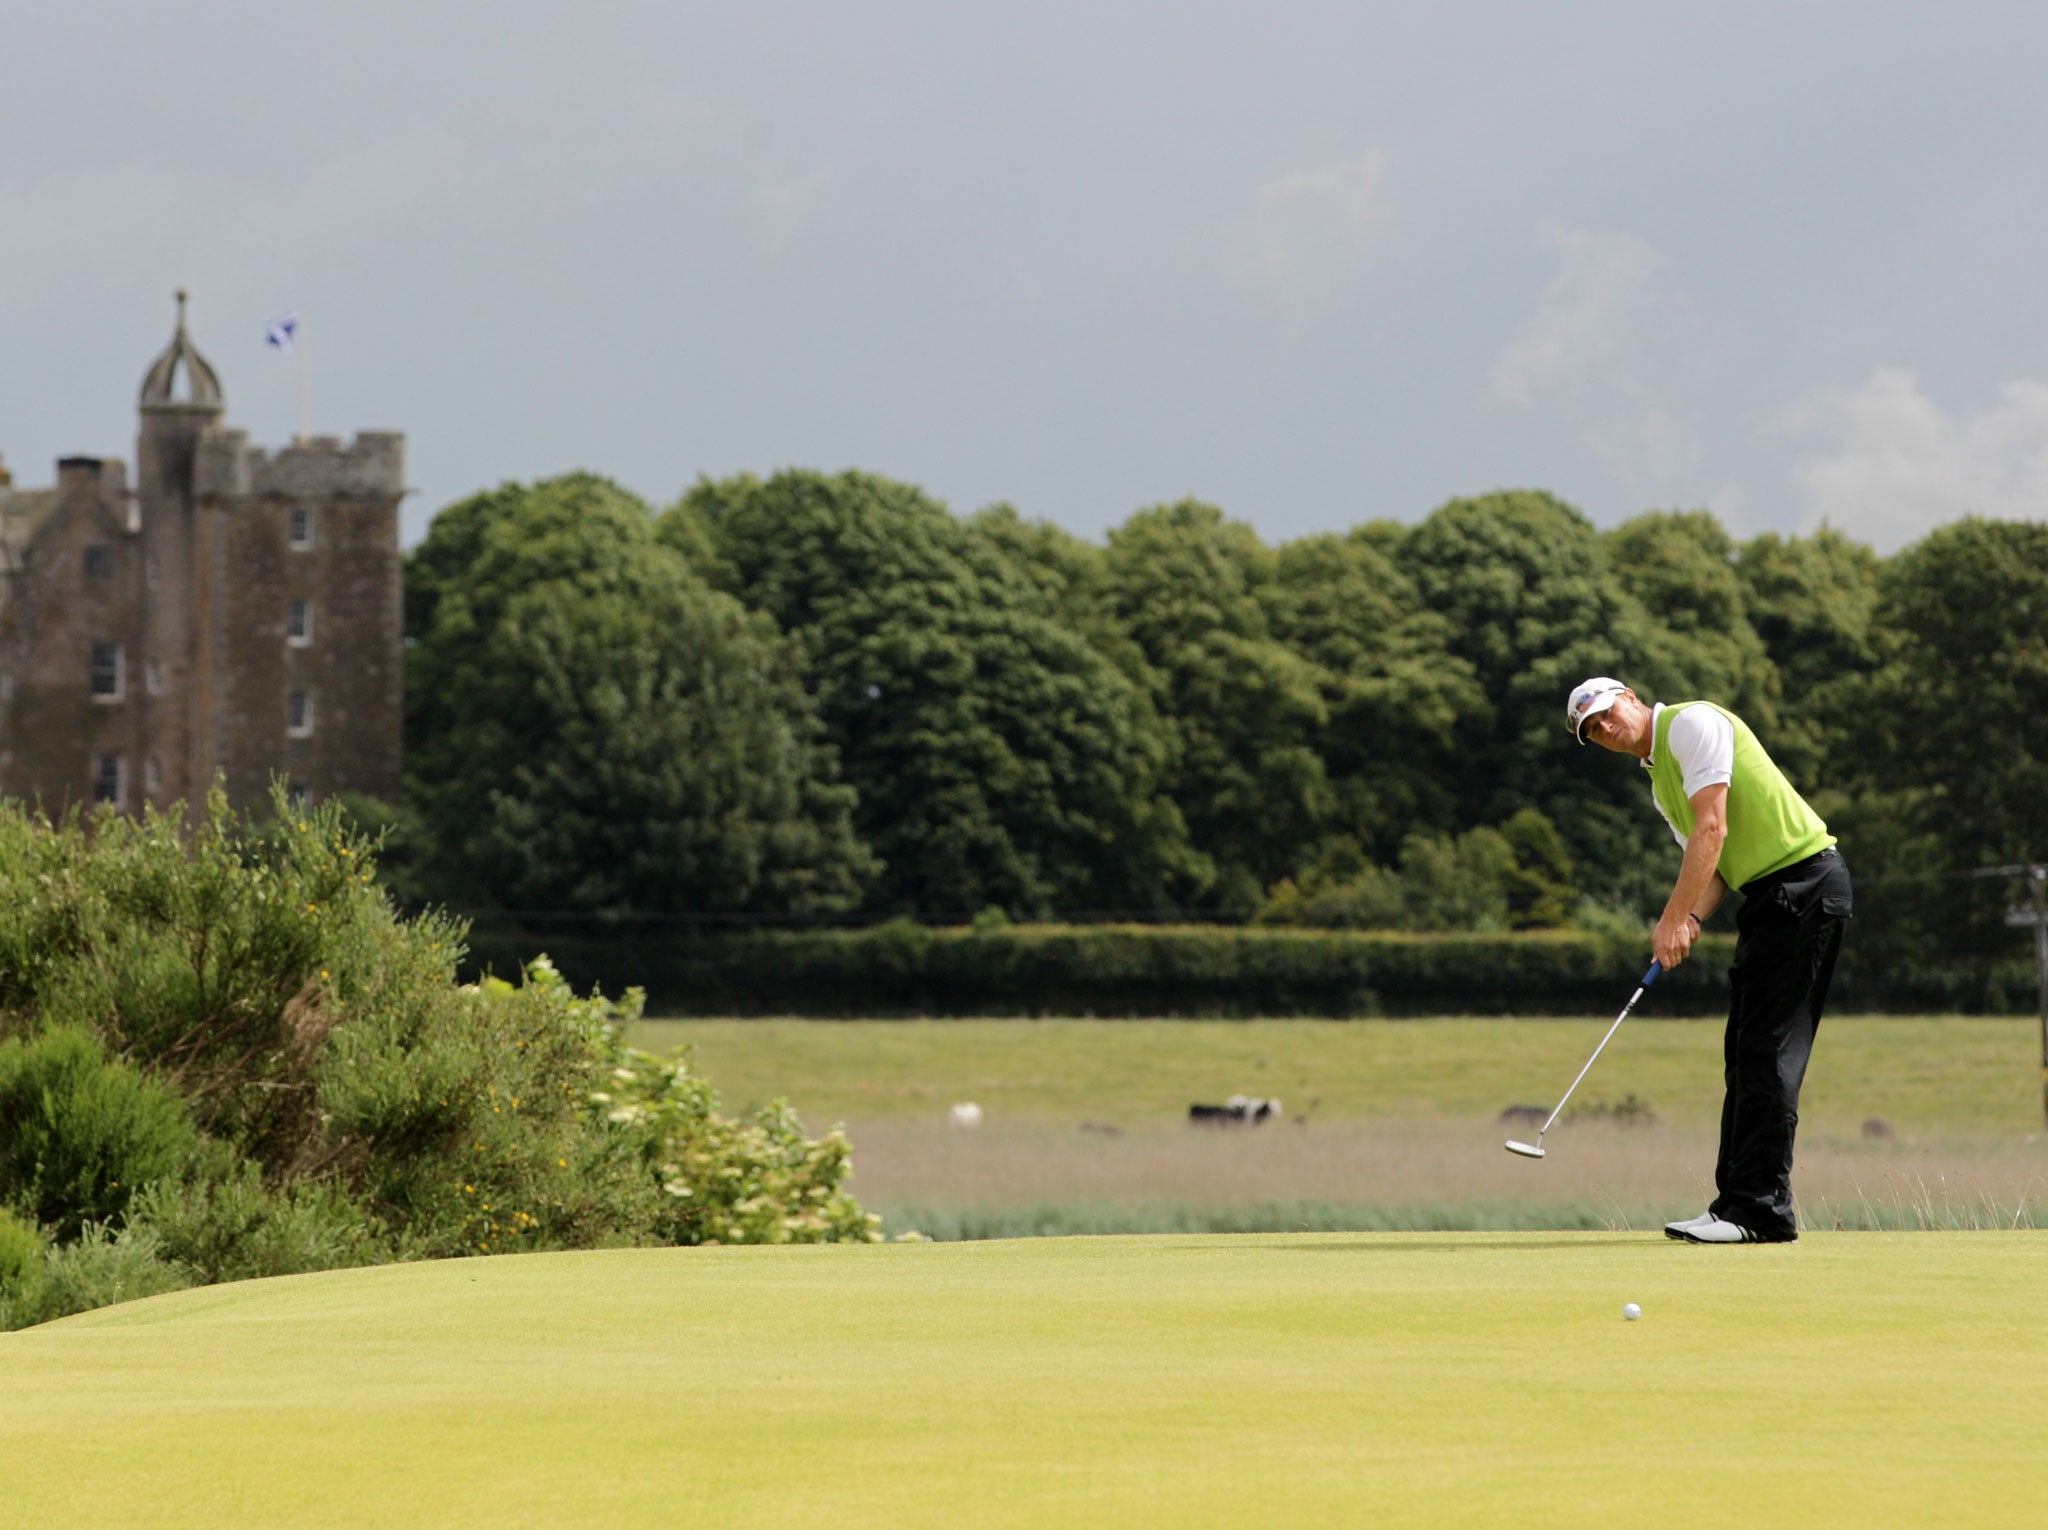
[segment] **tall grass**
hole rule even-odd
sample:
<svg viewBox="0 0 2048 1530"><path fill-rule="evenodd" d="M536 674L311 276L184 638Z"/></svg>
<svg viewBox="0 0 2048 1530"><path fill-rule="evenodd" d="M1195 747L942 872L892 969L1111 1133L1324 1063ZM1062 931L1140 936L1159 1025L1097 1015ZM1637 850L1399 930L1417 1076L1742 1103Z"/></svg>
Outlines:
<svg viewBox="0 0 2048 1530"><path fill-rule="evenodd" d="M1859 1188L1853 1196L1822 1194L1800 1202L1801 1227L1842 1230L1890 1230L1929 1231L2034 1229L2048 1225L2048 1176L2035 1178L2017 1191L1996 1192L1979 1182L1953 1178L1939 1170L1932 1182L1922 1173L1886 1171L1880 1177L1874 1194Z"/></svg>
<svg viewBox="0 0 2048 1530"><path fill-rule="evenodd" d="M1713 1197L1714 1137L1705 1128L1569 1118L1551 1131L1541 1163L1503 1153L1506 1128L1488 1118L1432 1119L1377 1124L1290 1124L1217 1131L1169 1124L1110 1129L1111 1123L1008 1122L963 1132L929 1121L854 1123L854 1185L891 1235L912 1230L937 1239L1139 1232L1648 1229L1701 1210ZM1815 1134L1802 1145L1794 1178L1804 1226L1811 1229L1978 1229L2048 1226L2048 1144L2012 1139L1864 1140Z"/></svg>
<svg viewBox="0 0 2048 1530"><path fill-rule="evenodd" d="M1220 1205L1178 1203L1122 1204L1070 1201L1024 1205L883 1207L884 1231L893 1236L910 1230L937 1241L1090 1235L1323 1232L1383 1232L1615 1230L1644 1223L1640 1216L1633 1223L1616 1208L1606 1214L1594 1207L1547 1203L1456 1201L1404 1203L1275 1201Z"/></svg>

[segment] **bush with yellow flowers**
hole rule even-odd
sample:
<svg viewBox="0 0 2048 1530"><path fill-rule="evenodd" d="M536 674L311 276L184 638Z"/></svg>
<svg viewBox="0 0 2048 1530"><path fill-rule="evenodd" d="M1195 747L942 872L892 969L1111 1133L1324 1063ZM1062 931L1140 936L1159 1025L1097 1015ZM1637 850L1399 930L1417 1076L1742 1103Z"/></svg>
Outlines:
<svg viewBox="0 0 2048 1530"><path fill-rule="evenodd" d="M0 802L0 1326L18 1326L101 1303L190 1284L397 1259L654 1243L873 1240L876 1222L844 1193L848 1145L837 1132L813 1141L782 1104L733 1120L689 1062L660 1060L625 1044L642 999L576 994L543 956L512 981L459 982L464 927L439 913L403 916L378 887L372 844L335 807L297 808L279 792L268 815L236 815L217 794L193 824L177 812L49 818Z"/></svg>

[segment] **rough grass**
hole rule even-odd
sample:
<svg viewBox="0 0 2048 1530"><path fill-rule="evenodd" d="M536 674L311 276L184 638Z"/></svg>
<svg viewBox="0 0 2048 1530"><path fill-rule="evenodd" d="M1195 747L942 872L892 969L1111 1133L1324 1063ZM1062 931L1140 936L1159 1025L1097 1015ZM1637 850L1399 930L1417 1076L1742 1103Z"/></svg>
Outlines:
<svg viewBox="0 0 2048 1530"><path fill-rule="evenodd" d="M1030 1122L1009 1122L963 1133L940 1123L887 1120L855 1125L855 1184L892 1233L911 1228L935 1238L1114 1232L1212 1232L1301 1230L1650 1229L1703 1208L1712 1197L1713 1135L1704 1129L1569 1121L1551 1130L1548 1157L1539 1164L1501 1151L1507 1129L1485 1119L1425 1118L1397 1124L1288 1124L1222 1131L1163 1124L1110 1136ZM1906 1140L1872 1144L1814 1134L1801 1149L1796 1176L1803 1224L1810 1229L1979 1229L2048 1226L2048 1144Z"/></svg>
<svg viewBox="0 0 2048 1530"><path fill-rule="evenodd" d="M1639 1233L1066 1240L862 1248L653 1250L454 1261L293 1277L162 1297L0 1337L0 1457L8 1461L7 1520L25 1525L570 1527L630 1525L1123 1526L2016 1525L2038 1522L2048 1370L2038 1319L2048 1235L1820 1234L1788 1247L1698 1250Z"/></svg>
<svg viewBox="0 0 2048 1530"><path fill-rule="evenodd" d="M1513 1103L1554 1103L1611 1021L1612 1015L1585 1020L1265 1021L1066 1020L872 1021L732 1020L644 1022L633 1039L655 1051L689 1043L730 1106L786 1094L809 1121L934 1116L958 1099L977 1099L991 1114L1056 1119L1179 1117L1190 1103L1240 1093L1275 1096L1322 1119L1376 1120L1429 1114L1490 1115ZM2006 1018L1829 1018L1821 1028L1801 1110L1807 1126L1852 1133L1874 1115L1902 1130L1962 1129L2019 1135L2043 1130L2037 1021ZM1634 1019L1617 1035L1583 1089L1611 1101L1635 1093L1667 1120L1716 1121L1720 1103L1721 1023Z"/></svg>
<svg viewBox="0 0 2048 1530"><path fill-rule="evenodd" d="M1619 1033L1548 1142L1552 1154L1539 1164L1500 1151L1506 1135L1533 1138L1536 1124L1500 1125L1503 1106L1551 1103L1601 1036L1605 1022L1450 1020L1418 1022L701 1021L648 1023L638 1039L658 1047L688 1043L730 1099L752 1102L786 1092L813 1128L845 1121L855 1146L853 1188L889 1227L947 1239L1044 1233L1366 1229L1646 1228L1700 1210L1710 1198L1721 1067L1718 1022L1636 1022ZM2048 1220L2048 1145L2039 1120L2037 1033L2031 1020L1833 1019L1823 1025L1806 1091L1795 1187L1808 1228L2027 1228ZM1258 1129L1198 1130L1185 1125L1186 1104L1240 1092L1281 1097L1287 1116ZM1588 1117L1635 1097L1656 1121L1631 1127ZM984 1107L986 1125L969 1133L948 1126L947 1106L970 1098ZM1863 1134L1875 1119L1890 1135Z"/></svg>

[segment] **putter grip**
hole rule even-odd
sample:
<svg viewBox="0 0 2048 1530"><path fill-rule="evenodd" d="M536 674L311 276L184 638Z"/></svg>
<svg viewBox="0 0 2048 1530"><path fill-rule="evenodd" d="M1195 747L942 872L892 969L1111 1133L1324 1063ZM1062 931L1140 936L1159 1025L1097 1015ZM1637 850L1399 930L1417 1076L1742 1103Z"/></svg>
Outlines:
<svg viewBox="0 0 2048 1530"><path fill-rule="evenodd" d="M1661 961L1653 960L1641 983L1642 988L1648 988L1663 971Z"/></svg>

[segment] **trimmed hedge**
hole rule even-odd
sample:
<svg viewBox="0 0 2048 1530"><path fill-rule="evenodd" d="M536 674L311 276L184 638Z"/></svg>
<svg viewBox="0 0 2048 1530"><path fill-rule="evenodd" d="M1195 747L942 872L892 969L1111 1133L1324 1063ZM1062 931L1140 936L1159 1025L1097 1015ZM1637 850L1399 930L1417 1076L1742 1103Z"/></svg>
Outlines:
<svg viewBox="0 0 2048 1530"><path fill-rule="evenodd" d="M640 985L654 1010L671 1014L863 1016L1414 1016L1451 1013L1548 1015L1616 1011L1648 963L1647 939L1577 932L1430 935L1219 926L1092 926L928 927L898 922L869 928L763 931L684 937L481 928L472 932L470 962L480 969L510 970L524 953L543 950L572 981L616 991ZM1700 957L1659 982L1644 1013L1701 1014L1725 1010L1731 938L1706 937Z"/></svg>
<svg viewBox="0 0 2048 1530"><path fill-rule="evenodd" d="M470 968L509 973L541 950L579 987L595 984L613 993L640 986L658 1014L842 1017L992 1016L1403 1017L1450 1014L1567 1015L1616 1013L1649 961L1648 937L1574 931L1436 935L1235 926L1055 925L928 927L901 921L872 927L678 934L625 928L577 933L481 923L470 933ZM1888 968L1881 949L1858 951L1854 927L1829 1000L1832 1013L2033 1012L2037 993L2032 962L2008 962L1986 971ZM1709 933L1689 962L1659 982L1638 1011L1646 1018L1725 1014L1733 934Z"/></svg>

